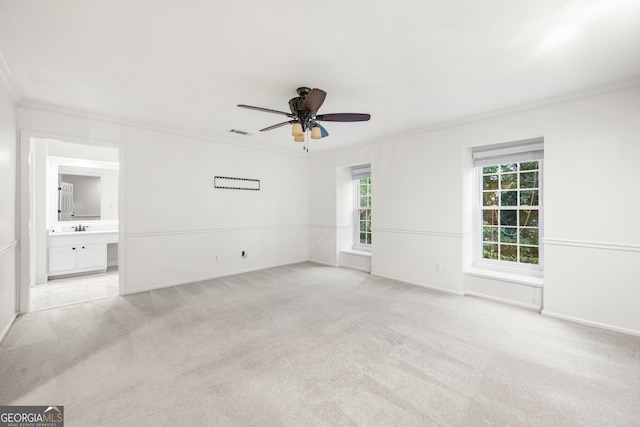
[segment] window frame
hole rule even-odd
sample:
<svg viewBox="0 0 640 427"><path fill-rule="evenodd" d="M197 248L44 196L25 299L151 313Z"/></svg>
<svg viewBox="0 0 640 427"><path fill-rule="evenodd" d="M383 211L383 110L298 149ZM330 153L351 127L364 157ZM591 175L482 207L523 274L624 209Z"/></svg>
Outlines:
<svg viewBox="0 0 640 427"><path fill-rule="evenodd" d="M542 144L541 140L536 140L534 146L538 149L532 150L528 157L521 154L531 150L532 144L507 144L494 152L500 152L500 156L491 156L486 153L492 150L482 150L474 151L474 159L483 158L482 162L474 164L474 190L473 227L474 225L472 268L533 277L542 277L544 268L544 246L542 241L544 233L544 160ZM512 261L489 259L483 257L484 230L483 215L484 208L483 203L484 184L483 179L483 168L489 166L498 166L511 163L523 163L531 161L538 161L538 202L537 209L527 209L526 205L521 205L518 196L518 204L512 207L516 210L538 210L538 264L523 263L519 261ZM519 178L516 191L526 190L528 187L521 188ZM496 210L499 210L505 206L498 206ZM518 168L517 175L523 172ZM517 224L518 233L521 226ZM521 242L516 243L519 247Z"/></svg>
<svg viewBox="0 0 640 427"><path fill-rule="evenodd" d="M371 252L371 243L360 243L360 225L361 224L360 213L361 208L363 208L360 204L360 194L361 180L368 179L370 187L372 184L370 166L363 166L355 167L352 169L353 183L353 241L352 250ZM364 231L371 236L371 242L373 236L371 225L372 220L369 218L369 231ZM372 205L370 201L369 206L363 207L369 211L369 216L371 219Z"/></svg>

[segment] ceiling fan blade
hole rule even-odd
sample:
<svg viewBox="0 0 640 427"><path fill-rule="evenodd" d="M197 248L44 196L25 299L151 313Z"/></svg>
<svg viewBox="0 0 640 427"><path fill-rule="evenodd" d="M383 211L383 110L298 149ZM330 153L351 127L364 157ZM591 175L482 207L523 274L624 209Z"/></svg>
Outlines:
<svg viewBox="0 0 640 427"><path fill-rule="evenodd" d="M313 113L317 112L322 105L324 101L326 96L326 92L320 89L314 88L310 92L306 97L303 104L303 109L304 111Z"/></svg>
<svg viewBox="0 0 640 427"><path fill-rule="evenodd" d="M287 121L285 122L279 123L260 130L260 132L267 131L274 129L290 124L294 123L296 121Z"/></svg>
<svg viewBox="0 0 640 427"><path fill-rule="evenodd" d="M323 114L315 116L315 120L325 121L340 122L348 122L367 121L371 118L370 114L354 113L335 113L333 114Z"/></svg>
<svg viewBox="0 0 640 427"><path fill-rule="evenodd" d="M266 112L283 115L293 118L293 114L281 111L266 108L251 106L250 105L238 104L237 106L241 108L244 108L259 111Z"/></svg>
<svg viewBox="0 0 640 427"><path fill-rule="evenodd" d="M323 138L329 136L329 134L327 130L321 125L319 123L317 124L321 131L321 138Z"/></svg>

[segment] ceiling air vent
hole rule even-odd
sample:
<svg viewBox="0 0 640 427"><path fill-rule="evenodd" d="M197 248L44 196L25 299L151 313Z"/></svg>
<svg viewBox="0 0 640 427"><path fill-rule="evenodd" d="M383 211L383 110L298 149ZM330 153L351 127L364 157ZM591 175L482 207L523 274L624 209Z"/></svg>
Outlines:
<svg viewBox="0 0 640 427"><path fill-rule="evenodd" d="M230 132L242 135L249 135L249 132L244 131L236 129L231 129Z"/></svg>

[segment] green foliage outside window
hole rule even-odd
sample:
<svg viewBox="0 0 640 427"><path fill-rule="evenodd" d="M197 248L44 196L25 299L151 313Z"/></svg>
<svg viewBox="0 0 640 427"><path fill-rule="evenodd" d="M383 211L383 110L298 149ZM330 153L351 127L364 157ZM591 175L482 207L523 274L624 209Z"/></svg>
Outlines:
<svg viewBox="0 0 640 427"><path fill-rule="evenodd" d="M513 163L482 167L482 220L483 258L504 261L516 262L528 264L539 264L539 249L540 245L539 232L539 162L534 160L529 162Z"/></svg>
<svg viewBox="0 0 640 427"><path fill-rule="evenodd" d="M371 245L372 240L371 225L371 181L370 177L365 179L361 179L357 181L358 188L359 212L359 225L358 240L359 244L367 245Z"/></svg>

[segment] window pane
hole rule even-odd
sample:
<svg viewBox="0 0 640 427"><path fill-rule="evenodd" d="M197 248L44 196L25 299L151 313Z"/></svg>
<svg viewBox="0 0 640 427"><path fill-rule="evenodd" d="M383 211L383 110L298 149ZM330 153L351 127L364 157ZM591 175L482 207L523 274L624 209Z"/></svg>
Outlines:
<svg viewBox="0 0 640 427"><path fill-rule="evenodd" d="M483 258L490 259L498 259L498 245L496 244L485 244L487 243L483 244Z"/></svg>
<svg viewBox="0 0 640 427"><path fill-rule="evenodd" d="M486 190L491 190L498 189L498 175L485 175L487 176L483 176L483 189Z"/></svg>
<svg viewBox="0 0 640 427"><path fill-rule="evenodd" d="M358 186L357 190L356 203L358 204L356 213L357 231L356 243L366 245L371 244L371 206L372 202L371 193L371 178L364 178L366 179L361 179L356 182Z"/></svg>
<svg viewBox="0 0 640 427"><path fill-rule="evenodd" d="M500 242L505 243L517 243L517 228L513 227L500 227Z"/></svg>
<svg viewBox="0 0 640 427"><path fill-rule="evenodd" d="M527 206L537 206L538 204L538 190L529 190L525 191L521 191L520 196L520 205Z"/></svg>
<svg viewBox="0 0 640 427"><path fill-rule="evenodd" d="M520 228L520 243L527 245L539 245L538 232L538 228Z"/></svg>
<svg viewBox="0 0 640 427"><path fill-rule="evenodd" d="M485 166L487 167L483 167L483 174L489 174L496 173L498 169L498 167L496 166Z"/></svg>
<svg viewBox="0 0 640 427"><path fill-rule="evenodd" d="M532 247L522 246L520 249L521 256L520 257L520 261L524 263L535 264L539 264L539 247Z"/></svg>
<svg viewBox="0 0 640 427"><path fill-rule="evenodd" d="M500 165L500 171L504 173L505 172L514 172L518 170L518 165L517 163L514 163L510 164L506 164Z"/></svg>
<svg viewBox="0 0 640 427"><path fill-rule="evenodd" d="M484 192L483 195L483 206L494 206L498 204L498 193L496 192Z"/></svg>
<svg viewBox="0 0 640 427"><path fill-rule="evenodd" d="M488 242L498 242L498 227L483 227L483 241Z"/></svg>
<svg viewBox="0 0 640 427"><path fill-rule="evenodd" d="M479 184L478 190L482 193L483 198L481 239L483 258L503 261L533 264L539 264L539 249L541 234L538 227L541 220L540 213L537 208L540 202L540 186L541 174L539 161L528 161L519 163L506 163L495 166L486 166L482 168L482 180Z"/></svg>
<svg viewBox="0 0 640 427"><path fill-rule="evenodd" d="M500 225L507 226L517 226L517 211L515 210L501 210L500 213Z"/></svg>
<svg viewBox="0 0 640 427"><path fill-rule="evenodd" d="M537 188L538 186L538 172L526 172L524 173L520 173L520 187L523 188Z"/></svg>
<svg viewBox="0 0 640 427"><path fill-rule="evenodd" d="M503 189L512 189L517 188L517 174L513 173L509 173L511 174L505 174L501 175L500 184L500 188Z"/></svg>
<svg viewBox="0 0 640 427"><path fill-rule="evenodd" d="M515 245L511 245L501 244L500 247L500 260L511 261L517 261L517 246Z"/></svg>
<svg viewBox="0 0 640 427"><path fill-rule="evenodd" d="M520 218L519 225L523 226L538 227L538 210L521 210L520 213Z"/></svg>
<svg viewBox="0 0 640 427"><path fill-rule="evenodd" d="M518 198L517 191L502 191L501 194L501 206L517 206L518 202Z"/></svg>
<svg viewBox="0 0 640 427"><path fill-rule="evenodd" d="M486 225L498 225L498 210L483 210L483 224Z"/></svg>

